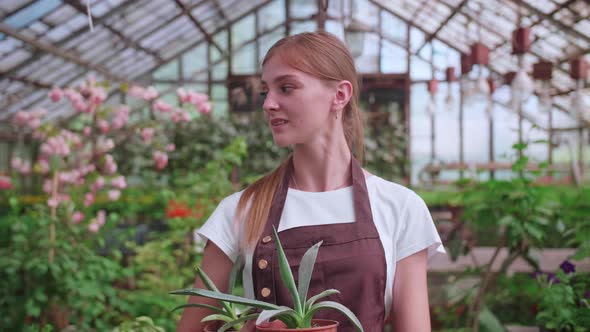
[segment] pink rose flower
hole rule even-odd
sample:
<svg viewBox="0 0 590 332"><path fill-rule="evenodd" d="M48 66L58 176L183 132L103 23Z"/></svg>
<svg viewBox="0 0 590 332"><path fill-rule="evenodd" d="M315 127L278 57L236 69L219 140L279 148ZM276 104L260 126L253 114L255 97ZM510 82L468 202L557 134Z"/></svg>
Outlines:
<svg viewBox="0 0 590 332"><path fill-rule="evenodd" d="M98 121L97 125L100 130L103 134L105 134L109 132L110 126L108 122L106 120L102 119Z"/></svg>
<svg viewBox="0 0 590 332"><path fill-rule="evenodd" d="M153 109L160 112L165 113L171 112L173 110L173 106L167 103L160 99L159 99L154 103L153 108Z"/></svg>
<svg viewBox="0 0 590 332"><path fill-rule="evenodd" d="M132 86L128 91L129 96L136 98L142 98L144 93L144 89L142 87L138 86Z"/></svg>
<svg viewBox="0 0 590 332"><path fill-rule="evenodd" d="M175 144L171 143L166 146L166 151L169 152L175 151Z"/></svg>
<svg viewBox="0 0 590 332"><path fill-rule="evenodd" d="M203 102L197 106L200 113L203 114L208 114L210 113L212 108L211 107L211 103L207 101L205 102Z"/></svg>
<svg viewBox="0 0 590 332"><path fill-rule="evenodd" d="M118 190L109 190L108 193L109 198L111 201L115 201L119 199L121 195L121 192Z"/></svg>
<svg viewBox="0 0 590 332"><path fill-rule="evenodd" d="M93 233L97 233L100 230L101 226L95 222L91 222L88 227L89 231Z"/></svg>
<svg viewBox="0 0 590 332"><path fill-rule="evenodd" d="M95 197L94 193L86 193L85 197L84 206L87 207L91 205L95 202Z"/></svg>
<svg viewBox="0 0 590 332"><path fill-rule="evenodd" d="M58 206L59 202L59 200L55 197L51 197L53 198L49 198L47 202L48 206L52 208L56 208Z"/></svg>
<svg viewBox="0 0 590 332"><path fill-rule="evenodd" d="M0 175L0 190L8 190L13 188L13 186L9 177Z"/></svg>
<svg viewBox="0 0 590 332"><path fill-rule="evenodd" d="M154 161L157 169L160 170L161 170L166 167L166 166L168 162L168 157L166 153L159 151L154 151L153 156Z"/></svg>
<svg viewBox="0 0 590 332"><path fill-rule="evenodd" d="M157 98L159 94L157 90L153 87L151 86L149 87L143 91L143 94L142 98L147 101L149 101L153 100Z"/></svg>
<svg viewBox="0 0 590 332"><path fill-rule="evenodd" d="M60 88L54 87L49 93L48 95L50 99L54 102L58 102L62 98L64 93Z"/></svg>
<svg viewBox="0 0 590 332"><path fill-rule="evenodd" d="M155 129L153 128L144 128L141 133L142 138L145 144L150 144L152 140L155 133Z"/></svg>
<svg viewBox="0 0 590 332"><path fill-rule="evenodd" d="M96 221L96 223L101 226L102 226L105 224L106 220L106 212L103 210L99 210L97 214Z"/></svg>
<svg viewBox="0 0 590 332"><path fill-rule="evenodd" d="M79 211L77 211L73 213L72 217L72 221L74 224L78 224L82 221L83 221L85 217L83 213Z"/></svg>
<svg viewBox="0 0 590 332"><path fill-rule="evenodd" d="M125 189L127 186L126 181L124 176L119 176L111 180L111 185L116 188L119 189Z"/></svg>

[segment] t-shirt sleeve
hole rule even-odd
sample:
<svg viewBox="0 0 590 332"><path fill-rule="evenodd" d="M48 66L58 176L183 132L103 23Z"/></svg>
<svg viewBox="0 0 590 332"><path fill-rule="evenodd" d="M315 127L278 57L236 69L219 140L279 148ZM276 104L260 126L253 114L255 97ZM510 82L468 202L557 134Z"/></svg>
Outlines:
<svg viewBox="0 0 590 332"><path fill-rule="evenodd" d="M237 194L233 194L223 199L205 223L197 232L205 241L211 241L216 245L233 261L234 263L239 254L239 247L237 227L234 221L235 212L239 198Z"/></svg>
<svg viewBox="0 0 590 332"><path fill-rule="evenodd" d="M422 198L412 191L410 191L404 207L401 212L401 228L398 234L396 246L397 251L396 260L398 261L422 250L427 249L427 255L429 259L438 253L446 253L437 230L432 219L430 212Z"/></svg>

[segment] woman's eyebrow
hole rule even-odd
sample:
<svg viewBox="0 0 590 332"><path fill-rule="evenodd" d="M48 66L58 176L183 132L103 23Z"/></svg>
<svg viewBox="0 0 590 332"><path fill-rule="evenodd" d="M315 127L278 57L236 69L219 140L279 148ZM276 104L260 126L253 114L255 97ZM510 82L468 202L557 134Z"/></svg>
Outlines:
<svg viewBox="0 0 590 332"><path fill-rule="evenodd" d="M297 76L295 75L289 74L285 74L287 75L281 75L277 77L273 80L274 83L279 82L286 80L291 79L297 80ZM266 81L262 80L261 79L261 83L266 85L267 83Z"/></svg>

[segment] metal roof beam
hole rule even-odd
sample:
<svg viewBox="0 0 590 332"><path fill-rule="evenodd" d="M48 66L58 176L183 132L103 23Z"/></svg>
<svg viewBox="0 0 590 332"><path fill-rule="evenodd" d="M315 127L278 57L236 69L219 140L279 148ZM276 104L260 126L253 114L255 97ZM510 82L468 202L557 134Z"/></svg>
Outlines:
<svg viewBox="0 0 590 332"><path fill-rule="evenodd" d="M124 42L126 46L139 50L143 51L143 52L152 56L157 60L161 60L161 56L156 52L152 50L146 48L140 45L136 42L131 40L124 35L119 31L115 29L109 25L103 22L102 26L103 26L112 33L117 36L120 40ZM87 14L86 8L77 1L73 0L65 0L63 1L74 8L79 12L83 14ZM93 16L91 16L92 22L96 21L96 18Z"/></svg>
<svg viewBox="0 0 590 332"><path fill-rule="evenodd" d="M222 55L226 54L227 52L220 47L220 45L215 42L212 37L206 30L192 14L190 10L180 1L182 0L174 0L178 7L182 9L183 13L185 13L190 20L205 37L209 43L215 47Z"/></svg>
<svg viewBox="0 0 590 332"><path fill-rule="evenodd" d="M463 0L463 1L451 10L451 14L440 24L434 32L427 37L421 46L417 49L416 53L418 53L430 42L434 39L437 35L448 23L457 13L459 13L462 8L467 2L469 0Z"/></svg>
<svg viewBox="0 0 590 332"><path fill-rule="evenodd" d="M109 17L125 9L130 5L136 2L133 1L128 1L114 8L107 14L101 17L94 21L95 26L100 24ZM87 26L82 26L63 40L59 42L54 45L56 48L60 48L64 45L69 42L83 33L87 31ZM38 57L34 55L32 57L8 71L5 75L10 76L16 74L16 72L29 65L38 59Z"/></svg>
<svg viewBox="0 0 590 332"><path fill-rule="evenodd" d="M511 0L519 5L525 7L528 11L532 12L541 18L549 21L557 26L561 30L565 33L570 33L574 34L578 38L580 38L589 43L590 43L590 37L587 36L575 30L571 27L569 27L565 24L542 12L536 8L532 6L525 1L521 0Z"/></svg>
<svg viewBox="0 0 590 332"><path fill-rule="evenodd" d="M369 2L375 5L382 10L383 10L406 22L410 25L426 34L429 33L421 27L410 22L406 20L398 14L383 5L375 0L369 0ZM439 40L451 48L460 53L464 52L458 48L449 41L442 38L438 37ZM569 115L569 112L564 108L557 104L553 103L553 107L554 106L559 110ZM490 71L498 75L503 75L500 73L494 69L490 67Z"/></svg>
<svg viewBox="0 0 590 332"><path fill-rule="evenodd" d="M213 0L211 1L215 4L214 5L218 11L220 15L223 19L223 20L227 22L228 20L227 16L223 10L221 6L217 0Z"/></svg>
<svg viewBox="0 0 590 332"><path fill-rule="evenodd" d="M110 72L106 69L100 66L92 64L79 58L77 55L55 47L55 46L44 43L16 31L4 24L0 24L0 32L5 34L11 37L22 41L27 44L31 45L35 48L44 52L49 53L74 63L86 69L95 71L114 81L122 82L126 82L127 79Z"/></svg>
<svg viewBox="0 0 590 332"><path fill-rule="evenodd" d="M263 7L274 0L267 0L263 2L244 13L240 15L233 20L228 22L225 26L219 28L214 31L213 34L214 35L219 32L248 15ZM172 56L165 60L157 63L151 70L152 71L165 63L174 59L188 51L196 46L202 42L204 42L201 39L200 41L193 43L182 49L177 52ZM75 76L64 84L66 86L77 80L81 77L87 73L83 73ZM42 100L44 97L35 100L22 107L22 109L28 108ZM211 65L217 64L228 58L230 56L227 54L222 54L220 59L216 62ZM3 120L2 112L0 112L0 120ZM107 61L108 58L103 61L99 63L99 65ZM12 107L9 104L6 108ZM199 5L197 4L195 7ZM275 30L271 29L273 31Z"/></svg>

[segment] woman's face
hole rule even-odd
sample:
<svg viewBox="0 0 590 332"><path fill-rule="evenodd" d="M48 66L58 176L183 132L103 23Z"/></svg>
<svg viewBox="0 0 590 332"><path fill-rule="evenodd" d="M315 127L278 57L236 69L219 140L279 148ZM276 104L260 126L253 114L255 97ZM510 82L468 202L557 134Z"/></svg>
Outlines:
<svg viewBox="0 0 590 332"><path fill-rule="evenodd" d="M262 67L262 93L265 98L263 106L264 113L272 132L275 143L282 147L290 145L311 143L320 137L329 134L336 123L332 110L335 93L335 88L331 87L323 81L315 77L297 70L284 63L279 56L274 56Z"/></svg>

